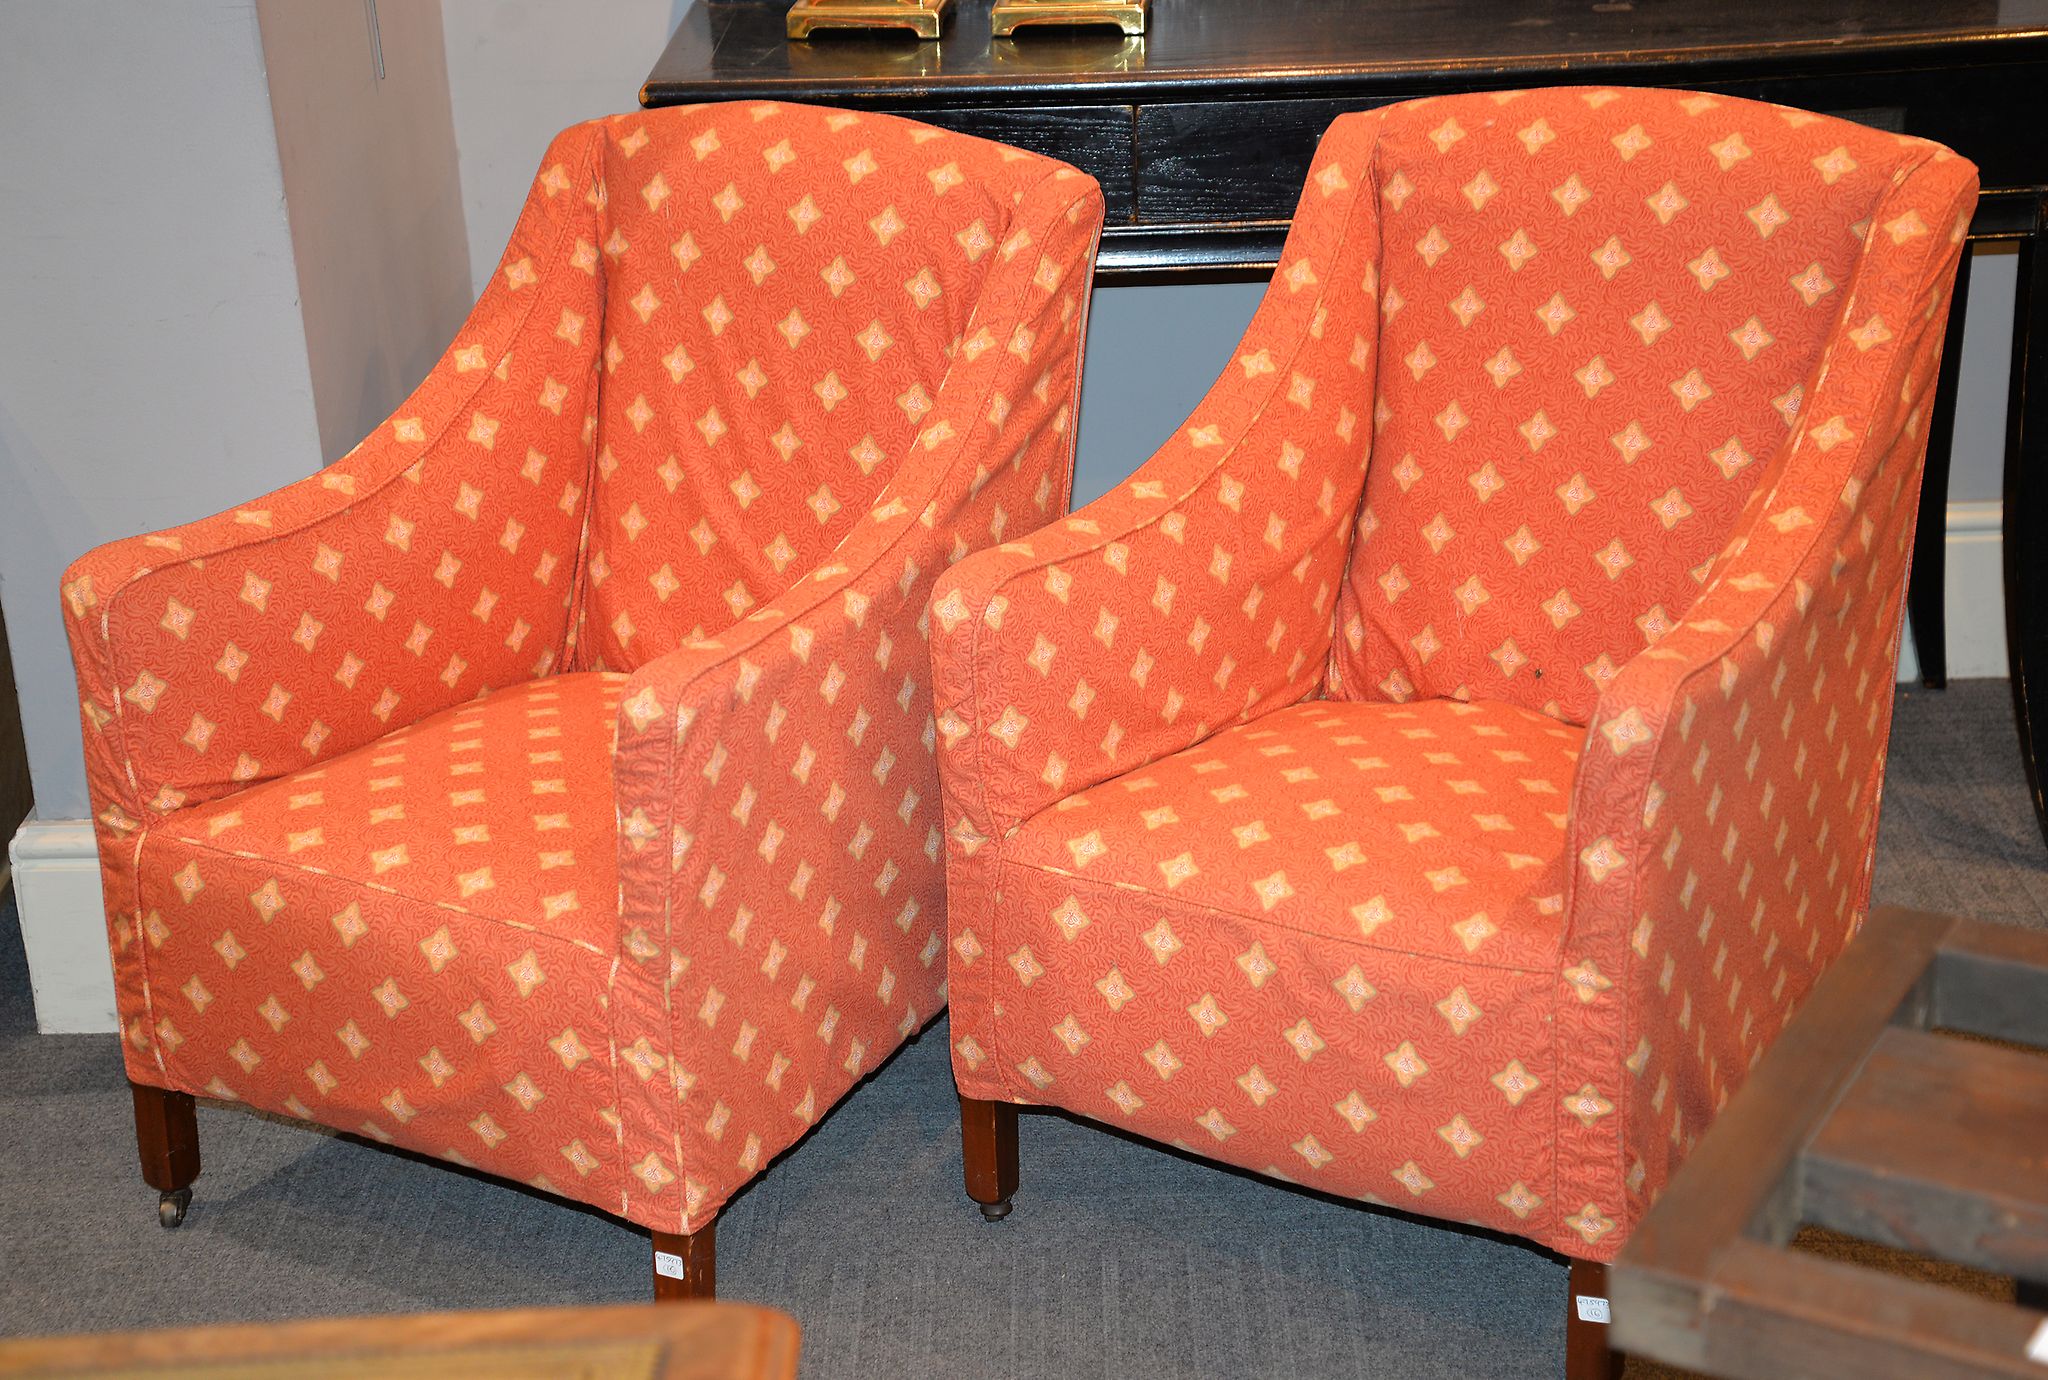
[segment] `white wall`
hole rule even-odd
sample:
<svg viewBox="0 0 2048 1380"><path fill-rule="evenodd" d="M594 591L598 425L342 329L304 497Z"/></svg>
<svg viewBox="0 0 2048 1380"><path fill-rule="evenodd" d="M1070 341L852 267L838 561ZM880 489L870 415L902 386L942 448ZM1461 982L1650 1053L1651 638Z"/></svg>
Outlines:
<svg viewBox="0 0 2048 1380"><path fill-rule="evenodd" d="M600 8L551 0L442 0L442 15L473 285L478 294L495 268L550 138L572 123L637 107L638 90L690 0L609 0Z"/></svg>
<svg viewBox="0 0 2048 1380"><path fill-rule="evenodd" d="M334 0L258 0L257 9L298 284L305 340L324 459L338 458L383 421L426 374L460 327L473 301L440 12L436 3L385 3L372 30L366 6Z"/></svg>
<svg viewBox="0 0 2048 1380"><path fill-rule="evenodd" d="M1076 507L1102 495L1143 462L1176 430L1219 377L1264 294L1265 283L1098 288L1092 297L1082 393L1074 491Z"/></svg>
<svg viewBox="0 0 2048 1380"><path fill-rule="evenodd" d="M1956 501L1998 501L2003 493L2003 462L2018 255L2012 246L2000 244L1973 252L1964 334L1964 351L1959 378L1949 497Z"/></svg>
<svg viewBox="0 0 2048 1380"><path fill-rule="evenodd" d="M69 560L99 542L203 516L313 470L321 459L255 7L249 0L197 7L140 0L0 0L0 404L0 599L4 601L40 818L87 815L74 682L58 613L58 579Z"/></svg>

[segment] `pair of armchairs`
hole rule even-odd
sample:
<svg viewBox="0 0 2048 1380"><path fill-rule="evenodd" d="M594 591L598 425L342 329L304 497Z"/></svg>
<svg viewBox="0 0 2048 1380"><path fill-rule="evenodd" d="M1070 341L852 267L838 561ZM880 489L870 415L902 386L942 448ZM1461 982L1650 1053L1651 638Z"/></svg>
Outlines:
<svg viewBox="0 0 2048 1380"><path fill-rule="evenodd" d="M1115 491L1064 520L1099 192L1062 164L883 116L753 104L634 114L571 129L551 149L500 271L446 358L391 422L338 464L243 510L90 553L66 577L120 1002L146 1177L178 1217L197 1169L191 1095L230 1098L425 1151L595 1205L653 1232L657 1294L710 1293L717 1209L949 999L969 1194L1000 1217L1017 1187L1016 1105L1053 1105L1279 1179L1520 1235L1572 1258L1582 1293L1862 917L1930 391L1975 174L1940 147L1778 107L1685 92L1566 89L1420 101L1339 119L1320 146L1274 284L1222 378L1178 434Z"/></svg>

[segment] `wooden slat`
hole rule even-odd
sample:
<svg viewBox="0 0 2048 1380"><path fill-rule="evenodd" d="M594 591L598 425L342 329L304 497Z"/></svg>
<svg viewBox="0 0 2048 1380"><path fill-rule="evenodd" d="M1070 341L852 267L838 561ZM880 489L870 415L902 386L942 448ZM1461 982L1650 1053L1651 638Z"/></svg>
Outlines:
<svg viewBox="0 0 2048 1380"><path fill-rule="evenodd" d="M1973 921L1958 922L1935 966L1933 1019L1937 1025L1969 1033L2048 1048L2048 934Z"/></svg>
<svg viewBox="0 0 2048 1380"><path fill-rule="evenodd" d="M1856 1236L1993 1271L2030 1278L2048 1277L2048 1056L1895 1028L1882 1033L1864 1068L1802 1156L1804 1220Z"/></svg>
<svg viewBox="0 0 2048 1380"><path fill-rule="evenodd" d="M1848 1084L1876 1039L1916 991L1954 919L1888 908L1871 915L1864 932L1817 984L1805 1007L1720 1118L1627 1244L1613 1279L1615 1344L1624 1350L1643 1350L1678 1365L1697 1364L1704 1290L1718 1253L1740 1232L1784 1242L1798 1224L1796 1157Z"/></svg>
<svg viewBox="0 0 2048 1380"><path fill-rule="evenodd" d="M799 1345L798 1326L788 1315L764 1306L706 1302L366 1317L0 1341L0 1376L41 1377L122 1374L177 1369L186 1373L350 1375L437 1375L517 1374L521 1350L546 1349L537 1359L544 1373L572 1374L576 1343L591 1343L592 1353L577 1374L629 1374L649 1380L795 1380Z"/></svg>
<svg viewBox="0 0 2048 1380"><path fill-rule="evenodd" d="M2043 1315L1975 1296L1752 1241L1729 1244L1715 1271L1712 1308L1706 1319L1701 1369L1730 1380L1780 1380L1796 1376L1853 1376L1865 1380L2039 1380L2044 1368L2026 1358L2026 1346Z"/></svg>

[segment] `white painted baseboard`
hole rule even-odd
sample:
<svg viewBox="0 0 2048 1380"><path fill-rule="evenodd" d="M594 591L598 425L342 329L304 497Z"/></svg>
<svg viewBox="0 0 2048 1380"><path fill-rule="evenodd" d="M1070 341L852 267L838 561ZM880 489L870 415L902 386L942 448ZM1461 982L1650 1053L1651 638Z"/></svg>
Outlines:
<svg viewBox="0 0 2048 1380"><path fill-rule="evenodd" d="M87 820L28 821L14 836L9 853L39 1031L45 1034L103 1033L118 1030L101 892L99 863L91 826Z"/></svg>
<svg viewBox="0 0 2048 1380"><path fill-rule="evenodd" d="M87 820L30 821L16 835L10 850L39 1028L44 1033L112 1032L117 1029L94 840ZM1950 503L1947 512L1946 627L1950 674L1953 679L2006 676L2001 567L2001 504L1994 502ZM1901 650L1900 680L1918 680L1918 662L1908 632Z"/></svg>

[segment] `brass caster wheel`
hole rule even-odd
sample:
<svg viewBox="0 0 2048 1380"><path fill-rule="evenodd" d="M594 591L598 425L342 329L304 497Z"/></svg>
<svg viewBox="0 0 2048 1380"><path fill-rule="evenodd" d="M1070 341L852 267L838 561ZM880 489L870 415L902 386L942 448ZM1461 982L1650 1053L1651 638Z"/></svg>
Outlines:
<svg viewBox="0 0 2048 1380"><path fill-rule="evenodd" d="M192 1196L191 1187L161 1192L159 1206L159 1224L163 1229L170 1230L178 1228L184 1221Z"/></svg>

